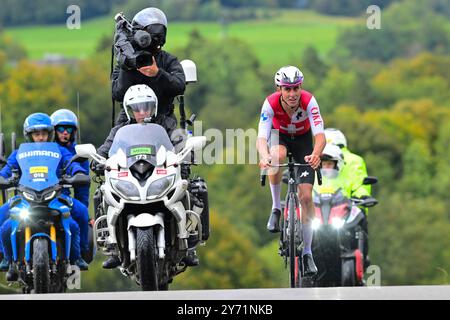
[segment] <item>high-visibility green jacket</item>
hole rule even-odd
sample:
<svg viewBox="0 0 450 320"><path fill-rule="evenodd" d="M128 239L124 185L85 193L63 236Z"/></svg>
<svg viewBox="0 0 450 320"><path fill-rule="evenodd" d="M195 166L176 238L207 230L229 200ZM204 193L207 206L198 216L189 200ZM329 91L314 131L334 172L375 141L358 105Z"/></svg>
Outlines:
<svg viewBox="0 0 450 320"><path fill-rule="evenodd" d="M340 188L342 192L345 197L350 198L352 195L351 184L339 173L337 177L333 178L329 178L324 176L322 178L322 185L318 185L317 180L314 186L314 190L320 194L328 193L331 194L335 193L339 188Z"/></svg>
<svg viewBox="0 0 450 320"><path fill-rule="evenodd" d="M337 189L341 188L343 195L349 198L351 197L355 197L359 198L363 196L371 196L371 185L362 185L363 180L367 175L366 165L362 157L352 153L346 148L341 148L344 156L344 165L336 178L332 178L322 177L322 184L320 187L316 182L314 186L314 190L319 193L333 193L337 191Z"/></svg>
<svg viewBox="0 0 450 320"><path fill-rule="evenodd" d="M340 173L343 179L348 180L348 182L351 186L352 191L352 196L356 197L360 197L366 195L368 196L371 195L371 185L362 185L363 179L368 176L365 162L363 158L351 152L345 147L340 150L343 152L344 160L344 166Z"/></svg>

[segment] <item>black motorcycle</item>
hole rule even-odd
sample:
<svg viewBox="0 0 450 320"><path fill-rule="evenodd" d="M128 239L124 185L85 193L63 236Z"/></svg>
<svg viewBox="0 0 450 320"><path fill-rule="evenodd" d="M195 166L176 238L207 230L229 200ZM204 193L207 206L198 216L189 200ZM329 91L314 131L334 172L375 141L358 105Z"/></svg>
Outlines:
<svg viewBox="0 0 450 320"><path fill-rule="evenodd" d="M364 209L375 206L378 202L375 198L369 197L362 199L345 197L340 189L324 193L314 192L315 219L312 221L314 231L313 246L314 259L318 269L318 273L314 280L314 286L324 287L337 286L360 286L364 285L363 276L367 266L364 255L367 244L367 224ZM377 178L373 177L366 177L362 183L366 185L377 183Z"/></svg>

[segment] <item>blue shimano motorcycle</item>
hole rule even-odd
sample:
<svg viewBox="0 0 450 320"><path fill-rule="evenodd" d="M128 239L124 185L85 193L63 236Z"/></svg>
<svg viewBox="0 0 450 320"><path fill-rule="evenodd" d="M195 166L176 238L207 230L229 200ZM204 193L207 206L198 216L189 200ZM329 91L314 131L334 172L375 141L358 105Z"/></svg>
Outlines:
<svg viewBox="0 0 450 320"><path fill-rule="evenodd" d="M83 185L89 183L90 177L81 173L71 177L60 175L62 179L58 178L57 169L62 157L56 143L44 142L46 143L25 143L20 145L17 155L20 171L13 169L13 176L9 179L0 179L0 189L13 189L16 195L9 200L10 206L10 217L12 221L11 244L13 259L13 267L17 269L19 275L17 281L22 287L24 293L37 293L64 292L67 288L68 279L73 276L74 270L70 263L71 248L70 211L72 204L71 198L61 193L64 188ZM71 161L76 161L75 156Z"/></svg>

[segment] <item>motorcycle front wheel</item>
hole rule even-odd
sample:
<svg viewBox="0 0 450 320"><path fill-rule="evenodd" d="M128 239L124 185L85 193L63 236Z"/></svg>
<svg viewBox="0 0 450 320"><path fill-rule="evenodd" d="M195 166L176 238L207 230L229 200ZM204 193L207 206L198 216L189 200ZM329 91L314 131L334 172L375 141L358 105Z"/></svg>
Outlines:
<svg viewBox="0 0 450 320"><path fill-rule="evenodd" d="M355 286L356 284L355 262L351 259L347 259L342 261L341 278L341 285L344 286Z"/></svg>
<svg viewBox="0 0 450 320"><path fill-rule="evenodd" d="M34 293L48 293L49 291L50 280L49 269L49 262L48 243L47 239L39 238L33 241L33 275Z"/></svg>
<svg viewBox="0 0 450 320"><path fill-rule="evenodd" d="M156 240L155 236L155 232L153 227L149 227L147 228L137 228L136 231L137 247L137 251L136 262L140 285L143 291L158 291L158 272Z"/></svg>

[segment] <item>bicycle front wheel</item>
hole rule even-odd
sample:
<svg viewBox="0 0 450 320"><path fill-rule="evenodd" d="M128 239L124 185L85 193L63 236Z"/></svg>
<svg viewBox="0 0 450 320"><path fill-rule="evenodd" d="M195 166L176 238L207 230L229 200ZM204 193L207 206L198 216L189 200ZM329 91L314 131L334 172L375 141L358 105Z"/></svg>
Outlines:
<svg viewBox="0 0 450 320"><path fill-rule="evenodd" d="M294 194L289 198L288 205L288 232L289 254L289 265L290 287L292 288L299 287L300 281L300 275L299 260L297 250L299 244L297 242L298 237L296 237L296 218L297 204Z"/></svg>

